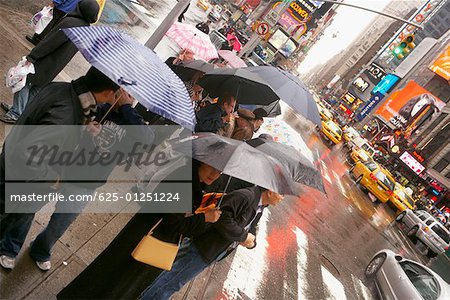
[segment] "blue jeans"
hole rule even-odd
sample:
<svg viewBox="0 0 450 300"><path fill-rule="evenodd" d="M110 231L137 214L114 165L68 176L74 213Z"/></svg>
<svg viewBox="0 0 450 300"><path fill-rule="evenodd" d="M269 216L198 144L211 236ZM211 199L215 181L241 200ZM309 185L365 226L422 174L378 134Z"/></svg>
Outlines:
<svg viewBox="0 0 450 300"><path fill-rule="evenodd" d="M41 88L35 86L30 84L26 84L19 92L14 93L13 100L13 104L11 108L6 114L8 116L13 119L17 120L23 112L24 111L27 104L32 101L37 94L38 94L41 89Z"/></svg>
<svg viewBox="0 0 450 300"><path fill-rule="evenodd" d="M39 234L32 244L30 250L30 256L37 261L45 261L50 260L51 250L54 245L76 218L87 203L85 202L57 202L55 211L52 215L47 227ZM23 245L27 235L31 227L35 213L23 214L13 213L15 214L9 214L1 221L0 254L12 257L16 257L19 253ZM93 190L68 184L64 184L61 188L60 192L65 195L84 194L92 194Z"/></svg>
<svg viewBox="0 0 450 300"><path fill-rule="evenodd" d="M203 259L194 245L190 241L185 239L181 245L171 271L163 271L155 280L152 284L143 291L139 298L143 300L165 300L170 298L174 293L178 291L188 282L194 278L205 269L209 266Z"/></svg>

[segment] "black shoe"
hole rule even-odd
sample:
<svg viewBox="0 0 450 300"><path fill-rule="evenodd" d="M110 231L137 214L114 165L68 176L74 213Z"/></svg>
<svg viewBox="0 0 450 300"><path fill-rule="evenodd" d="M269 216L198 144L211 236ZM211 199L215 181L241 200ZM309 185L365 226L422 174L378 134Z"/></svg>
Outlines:
<svg viewBox="0 0 450 300"><path fill-rule="evenodd" d="M0 108L4 110L6 112L8 112L12 107L13 106L5 102L0 102Z"/></svg>
<svg viewBox="0 0 450 300"><path fill-rule="evenodd" d="M8 124L15 124L17 120L12 118L9 116L5 114L6 115L1 115L0 117L0 121L1 121Z"/></svg>
<svg viewBox="0 0 450 300"><path fill-rule="evenodd" d="M26 39L31 43L36 46L40 41L33 37L31 37L28 35L26 35Z"/></svg>

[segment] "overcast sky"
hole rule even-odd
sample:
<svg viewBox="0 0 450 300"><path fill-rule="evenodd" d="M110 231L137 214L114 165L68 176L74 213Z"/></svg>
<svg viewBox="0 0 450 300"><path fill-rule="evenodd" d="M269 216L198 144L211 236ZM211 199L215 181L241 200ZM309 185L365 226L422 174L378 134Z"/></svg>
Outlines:
<svg viewBox="0 0 450 300"><path fill-rule="evenodd" d="M345 6L341 6L337 9L337 13L333 21L329 27L325 29L324 34L321 38L309 51L306 58L299 66L298 71L302 74L308 73L310 69L317 65L325 62L350 45L351 43L371 21L377 14L358 9ZM391 1L389 0L345 0L345 2L380 11ZM337 33L335 38L331 37Z"/></svg>

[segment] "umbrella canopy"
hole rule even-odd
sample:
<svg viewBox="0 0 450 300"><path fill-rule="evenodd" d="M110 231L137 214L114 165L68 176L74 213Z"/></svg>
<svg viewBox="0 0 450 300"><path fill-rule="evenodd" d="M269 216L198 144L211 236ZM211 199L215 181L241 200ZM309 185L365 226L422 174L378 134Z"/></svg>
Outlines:
<svg viewBox="0 0 450 300"><path fill-rule="evenodd" d="M276 101L266 106L256 105L241 105L238 107L243 108L244 108L252 111L258 108L262 108L263 109L268 113L267 117L271 118L276 117L282 114L281 107L279 101Z"/></svg>
<svg viewBox="0 0 450 300"><path fill-rule="evenodd" d="M238 68L247 67L247 65L241 58L237 56L235 52L227 50L219 50L218 53L223 59L227 61L230 66L234 68Z"/></svg>
<svg viewBox="0 0 450 300"><path fill-rule="evenodd" d="M177 123L193 131L195 124L195 116L189 95L184 84L170 69L167 65L163 63L155 53L131 37L114 28L98 26L79 27L63 29L64 32L80 51L89 63L122 87L131 95L149 110Z"/></svg>
<svg viewBox="0 0 450 300"><path fill-rule="evenodd" d="M255 67L251 67L245 68L251 72L257 74L267 82L282 100L296 111L312 122L320 126L321 126L321 121L318 109L313 97L304 84L295 76L287 71L271 66L259 66Z"/></svg>
<svg viewBox="0 0 450 300"><path fill-rule="evenodd" d="M165 34L170 38L182 48L191 49L197 57L207 61L211 59L218 58L218 54L216 49L214 45L211 41L208 35L195 28L195 26L190 24L175 22L169 29Z"/></svg>
<svg viewBox="0 0 450 300"><path fill-rule="evenodd" d="M183 67L194 70L199 71L205 73L209 72L215 69L217 67L213 64L209 63L202 60L195 60L193 61L188 63L182 64Z"/></svg>
<svg viewBox="0 0 450 300"><path fill-rule="evenodd" d="M258 138L247 141L248 144L278 160L283 166L287 168L291 176L294 181L314 188L319 190L325 192L323 181L320 171L310 162L308 158L299 151L291 146L259 138Z"/></svg>
<svg viewBox="0 0 450 300"><path fill-rule="evenodd" d="M195 159L213 167L227 175L238 178L262 187L280 194L298 195L299 192L285 167L275 159L252 147L243 142L231 139L211 133L198 133L189 138L186 138L172 142L172 146L174 150L190 155Z"/></svg>
<svg viewBox="0 0 450 300"><path fill-rule="evenodd" d="M202 86L209 94L213 98L228 93L234 96L240 104L251 104L268 105L279 99L278 95L274 92L267 82L258 75L247 70L247 68L230 69L226 68L220 68L207 73L199 80L198 84Z"/></svg>

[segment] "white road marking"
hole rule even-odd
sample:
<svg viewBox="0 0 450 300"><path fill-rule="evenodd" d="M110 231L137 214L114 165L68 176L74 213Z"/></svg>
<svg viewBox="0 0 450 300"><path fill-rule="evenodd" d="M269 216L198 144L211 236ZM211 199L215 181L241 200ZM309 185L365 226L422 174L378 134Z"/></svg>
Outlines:
<svg viewBox="0 0 450 300"><path fill-rule="evenodd" d="M243 292L251 299L257 299L257 292L263 281L263 277L266 273L266 269L267 265L266 260L266 256L268 244L266 239L267 235L267 226L270 213L269 209L265 209L263 214L259 222L257 238L257 247L251 250L238 246L226 279L222 288L223 294L227 295L230 299L239 299L239 291Z"/></svg>
<svg viewBox="0 0 450 300"><path fill-rule="evenodd" d="M339 175L334 171L332 171L335 179L336 179L336 180L338 184L338 186L341 192L344 197L348 198L348 196L342 183Z"/></svg>
<svg viewBox="0 0 450 300"><path fill-rule="evenodd" d="M369 289L363 284L361 280L356 277L352 274L351 275L352 281L354 289L356 292L358 296L358 299L364 299L368 300L373 299L373 298Z"/></svg>
<svg viewBox="0 0 450 300"><path fill-rule="evenodd" d="M328 169L326 165L323 161L321 161L321 165L322 165L321 171L323 178L329 182L331 185L332 183L331 179L328 173Z"/></svg>
<svg viewBox="0 0 450 300"><path fill-rule="evenodd" d="M297 269L298 295L298 299L301 300L307 299L308 284L306 276L307 272L307 256L308 242L305 233L296 227L294 230L296 237L298 247L297 254Z"/></svg>
<svg viewBox="0 0 450 300"><path fill-rule="evenodd" d="M344 287L341 282L332 275L325 267L321 266L322 278L324 286L324 288L329 292L327 293L328 297L325 299L336 300L346 300L345 290Z"/></svg>

